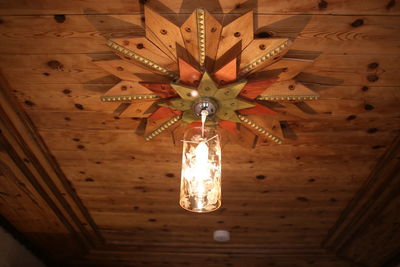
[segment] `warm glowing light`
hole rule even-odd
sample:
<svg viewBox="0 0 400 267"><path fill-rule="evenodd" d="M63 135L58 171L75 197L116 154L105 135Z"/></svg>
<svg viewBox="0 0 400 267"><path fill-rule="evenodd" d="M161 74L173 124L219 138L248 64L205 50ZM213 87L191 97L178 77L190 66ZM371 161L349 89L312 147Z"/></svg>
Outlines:
<svg viewBox="0 0 400 267"><path fill-rule="evenodd" d="M190 94L191 94L192 97L197 97L198 95L198 91L196 90L192 90Z"/></svg>
<svg viewBox="0 0 400 267"><path fill-rule="evenodd" d="M220 138L217 131L213 128L206 127L203 134L201 127L195 127L187 130L184 136L183 152L182 159L181 187L180 198L180 205L185 209L194 212L210 212L219 208L221 204L221 157Z"/></svg>

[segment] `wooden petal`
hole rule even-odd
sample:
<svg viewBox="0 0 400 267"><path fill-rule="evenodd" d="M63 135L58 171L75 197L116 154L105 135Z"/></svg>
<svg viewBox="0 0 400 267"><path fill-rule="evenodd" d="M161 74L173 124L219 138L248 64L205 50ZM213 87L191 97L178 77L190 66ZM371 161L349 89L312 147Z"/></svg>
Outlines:
<svg viewBox="0 0 400 267"><path fill-rule="evenodd" d="M154 100L160 98L137 82L127 81L122 81L114 86L104 94L101 98L102 102L120 102L131 103L131 101L140 99L141 100Z"/></svg>
<svg viewBox="0 0 400 267"><path fill-rule="evenodd" d="M117 108L113 111L113 114L117 116L120 116L122 112L123 112L132 104L128 103L122 103L120 104L119 104Z"/></svg>
<svg viewBox="0 0 400 267"><path fill-rule="evenodd" d="M178 97L178 95L169 83L148 83L142 82L144 83L139 83L143 86L162 98L167 98Z"/></svg>
<svg viewBox="0 0 400 267"><path fill-rule="evenodd" d="M205 66L207 71L211 73L214 69L215 62L219 45L220 35L222 31L222 26L211 14L206 11L204 11L205 21L205 27L206 49L206 57Z"/></svg>
<svg viewBox="0 0 400 267"><path fill-rule="evenodd" d="M216 59L220 58L222 56L236 44L241 41L240 49L239 52L245 48L253 39L254 32L253 31L253 13L254 12L250 11L235 20L229 24L223 27L220 39Z"/></svg>
<svg viewBox="0 0 400 267"><path fill-rule="evenodd" d="M265 106L260 104L260 103L255 102L255 107L248 108L239 110L238 112L241 114L245 115L260 114L277 114L277 112Z"/></svg>
<svg viewBox="0 0 400 267"><path fill-rule="evenodd" d="M245 86L240 93L240 96L251 99L255 99L256 97L260 95L272 85L276 80L276 78L269 78L271 79L256 81L249 81Z"/></svg>
<svg viewBox="0 0 400 267"><path fill-rule="evenodd" d="M200 66L199 63L199 39L198 34L197 15L197 11L196 9L182 25L180 29L186 49L191 59L190 63L195 66Z"/></svg>
<svg viewBox="0 0 400 267"><path fill-rule="evenodd" d="M237 77L237 61L235 57L233 60L232 60L227 64L215 72L214 77L214 78L216 81L220 86L223 85L236 81Z"/></svg>
<svg viewBox="0 0 400 267"><path fill-rule="evenodd" d="M166 118L156 119L148 118L145 132L145 136L149 136L149 135L160 127L167 122L171 120L171 118Z"/></svg>
<svg viewBox="0 0 400 267"><path fill-rule="evenodd" d="M314 100L319 98L319 94L313 91L302 84L293 80L289 80L277 83L276 83L271 86L260 95L257 99L262 100L293 100L297 101L310 100Z"/></svg>
<svg viewBox="0 0 400 267"><path fill-rule="evenodd" d="M237 123L235 122L228 121L224 120L220 120L218 125L231 133L235 134L236 136L239 132L237 128Z"/></svg>
<svg viewBox="0 0 400 267"><path fill-rule="evenodd" d="M249 73L254 72L267 66L272 64L281 58L288 50L292 42L287 38L266 38L264 39L254 39L243 51L241 55L241 60L240 65L239 76L243 76Z"/></svg>
<svg viewBox="0 0 400 267"><path fill-rule="evenodd" d="M160 65L169 70L174 72L178 70L178 66L176 60L172 59L145 37L135 37L133 38L120 38L110 39L114 42L147 59Z"/></svg>
<svg viewBox="0 0 400 267"><path fill-rule="evenodd" d="M132 102L130 106L124 111L120 114L120 117L128 117L143 118L148 117L150 116L152 112L151 108L155 103L155 101L150 101L146 100L148 101L136 101Z"/></svg>
<svg viewBox="0 0 400 267"><path fill-rule="evenodd" d="M241 120L243 125L252 131L260 137L266 139L272 140L274 142L280 144L284 142L284 138L279 121L274 120L272 116L260 115L251 115L245 116L239 115L240 120Z"/></svg>
<svg viewBox="0 0 400 267"><path fill-rule="evenodd" d="M178 110L171 109L166 107L160 107L148 117L154 120L155 120L172 117L178 115L180 115L182 112Z"/></svg>
<svg viewBox="0 0 400 267"><path fill-rule="evenodd" d="M170 79L161 75L155 74L151 71L137 65L133 64L121 59L116 59L114 60L107 60L93 61L93 63L102 68L108 72L116 76L122 80L132 81L155 80L162 82L168 82Z"/></svg>
<svg viewBox="0 0 400 267"><path fill-rule="evenodd" d="M281 58L280 60L273 64L265 68L265 70L283 69L281 70L283 71L279 74L277 82L278 81L284 81L292 79L305 69L311 65L314 61L312 60L301 59L291 58Z"/></svg>
<svg viewBox="0 0 400 267"><path fill-rule="evenodd" d="M141 84L137 82L129 81L121 81L105 93L105 95L136 95L153 94L151 93L153 92L146 88Z"/></svg>
<svg viewBox="0 0 400 267"><path fill-rule="evenodd" d="M145 20L146 30L146 37L152 41L156 38L154 43L156 44L160 42L163 44L163 47L158 47L162 50L167 49L170 53L176 57L178 52L183 52L177 50L185 47L185 45L179 27L174 24L145 5L144 10L146 21ZM183 53L181 56L187 61L188 61L187 53ZM147 34L150 30L153 34Z"/></svg>
<svg viewBox="0 0 400 267"><path fill-rule="evenodd" d="M197 87L201 79L201 72L189 64L185 61L183 59L179 58L179 64L180 82L181 82L188 85Z"/></svg>
<svg viewBox="0 0 400 267"><path fill-rule="evenodd" d="M145 31L146 29L145 35L146 33L146 38L153 43L162 51L169 57L175 61L177 61L177 58L176 53L172 53L160 39L158 39L158 36L154 33L145 25Z"/></svg>

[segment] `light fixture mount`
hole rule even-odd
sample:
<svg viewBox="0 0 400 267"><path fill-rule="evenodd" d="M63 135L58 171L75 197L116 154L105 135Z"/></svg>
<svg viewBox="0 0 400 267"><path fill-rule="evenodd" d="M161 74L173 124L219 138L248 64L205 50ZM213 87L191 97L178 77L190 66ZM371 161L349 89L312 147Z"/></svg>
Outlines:
<svg viewBox="0 0 400 267"><path fill-rule="evenodd" d="M305 68L310 66L313 61L289 52L293 40L281 37L254 38L253 27L253 13L249 12L224 26L203 8L196 9L180 27L172 23L145 5L145 37L118 38L109 40L107 44L120 59L96 61L98 65L123 80L101 97L101 101L120 103L114 113L122 117L140 118L145 126L144 137L148 142L164 133L172 134L175 140L183 140L183 145L180 202L181 207L189 211L202 213L217 210L221 205L221 131L241 145L247 137L253 147L257 139L283 145L285 137L280 119L293 111L293 107L305 106L304 101L317 100L320 95L296 80L296 76ZM270 104L278 101L278 105Z"/></svg>
<svg viewBox="0 0 400 267"><path fill-rule="evenodd" d="M201 117L201 113L203 110L207 111L208 120L214 118L215 113L216 114L218 107L217 101L209 97L202 97L195 101L193 105L193 110L195 114L200 121Z"/></svg>
<svg viewBox="0 0 400 267"><path fill-rule="evenodd" d="M280 144L284 143L285 136L279 118L292 112L301 112L298 103L318 99L320 95L296 80L296 76L305 68L310 66L314 59L304 59L304 55L299 56L289 51L293 39L280 37L254 38L253 27L253 12L249 12L224 26L203 8L197 8L181 26L177 26L145 5L144 8L146 37L117 38L109 40L106 44L122 59L94 61L102 68L119 77L122 81L109 90L100 100L107 102L120 102L114 113L121 117L132 117L145 119L146 129L144 133L145 140L151 140L165 132L174 135L174 140L182 139L182 128L191 127L200 120L200 111L206 108L214 122L220 129L231 136L230 140L240 140L251 135ZM280 105L271 106L268 102L279 102Z"/></svg>

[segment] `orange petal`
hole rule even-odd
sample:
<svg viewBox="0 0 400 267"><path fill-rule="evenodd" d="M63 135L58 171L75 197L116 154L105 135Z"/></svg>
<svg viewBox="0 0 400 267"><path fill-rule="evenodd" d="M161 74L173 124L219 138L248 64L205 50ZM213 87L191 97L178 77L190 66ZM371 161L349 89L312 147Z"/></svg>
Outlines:
<svg viewBox="0 0 400 267"><path fill-rule="evenodd" d="M233 60L232 60L217 71L215 72L214 77L216 81L219 85L222 85L230 83L236 81L237 77L237 62L235 57Z"/></svg>
<svg viewBox="0 0 400 267"><path fill-rule="evenodd" d="M199 84L201 77L201 72L189 64L185 61L179 57L178 62L179 60L179 65L180 81L185 84L193 86L197 86Z"/></svg>
<svg viewBox="0 0 400 267"><path fill-rule="evenodd" d="M238 135L238 132L236 122L226 121L227 120L222 120L220 121L219 122L219 126L232 133L236 135L237 133Z"/></svg>

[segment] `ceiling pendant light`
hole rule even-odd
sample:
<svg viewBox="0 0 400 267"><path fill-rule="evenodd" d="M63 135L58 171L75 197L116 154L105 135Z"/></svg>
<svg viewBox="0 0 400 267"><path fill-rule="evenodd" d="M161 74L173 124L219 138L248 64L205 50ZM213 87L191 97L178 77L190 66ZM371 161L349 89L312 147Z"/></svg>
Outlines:
<svg viewBox="0 0 400 267"><path fill-rule="evenodd" d="M118 38L109 40L107 44L121 59L94 61L99 66L123 80L101 97L102 102L120 102L114 113L121 117L130 117L141 118L145 125L144 138L149 141L166 132L183 142L180 202L181 207L191 212L211 212L221 207L221 132L239 142L252 136L278 144L284 143L284 136L280 121L273 119L278 113L281 118L292 110L293 105L299 109L307 105L302 101L318 99L318 94L295 80L296 76L314 61L285 56L293 42L287 38L264 38L254 39L253 30L253 13L248 12L224 27L204 9L196 9L180 28L149 8L145 6L146 37ZM270 104L279 101L279 106Z"/></svg>
<svg viewBox="0 0 400 267"><path fill-rule="evenodd" d="M219 208L221 204L221 154L220 137L215 127L193 127L186 130L184 135L182 159L181 184L180 195L180 206L188 211L197 212L210 212Z"/></svg>
<svg viewBox="0 0 400 267"><path fill-rule="evenodd" d="M196 212L210 212L219 208L221 204L221 153L220 136L216 128L215 122L206 126L206 122L207 118L213 118L217 107L211 99L199 97L199 101L193 105L194 114L200 118L201 122L201 126L193 127L187 129L184 134L182 160L180 199L180 203L181 207L189 211Z"/></svg>

